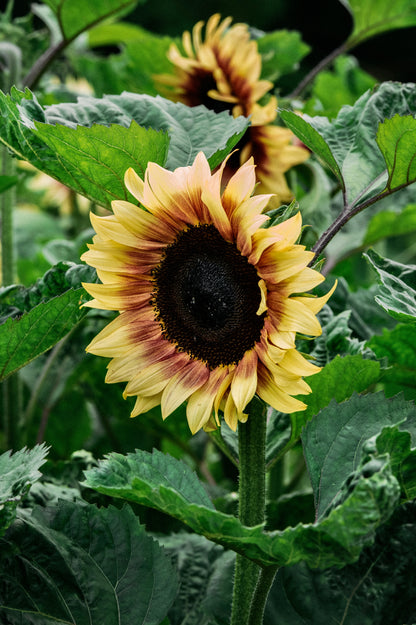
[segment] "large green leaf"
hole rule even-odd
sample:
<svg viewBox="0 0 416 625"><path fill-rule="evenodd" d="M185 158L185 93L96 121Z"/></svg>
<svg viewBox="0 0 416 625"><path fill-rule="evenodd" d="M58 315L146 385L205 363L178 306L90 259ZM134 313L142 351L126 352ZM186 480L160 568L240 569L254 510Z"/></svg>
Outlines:
<svg viewBox="0 0 416 625"><path fill-rule="evenodd" d="M378 293L375 298L379 305L393 317L401 321L410 322L416 322L416 265L406 265L384 258L375 251L370 249L365 256L377 273L380 284Z"/></svg>
<svg viewBox="0 0 416 625"><path fill-rule="evenodd" d="M10 451L0 455L0 536L4 535L4 531L12 524L16 515L16 509L18 504L27 493L31 485L38 480L41 476L39 469L45 462L48 449L43 445L39 445L30 450L25 448L14 453Z"/></svg>
<svg viewBox="0 0 416 625"><path fill-rule="evenodd" d="M43 109L28 89L23 93L13 89L11 95L0 94L0 114L4 122L0 126L0 139L20 158L28 161L38 168L97 203L110 207L111 200L128 198L123 182L125 170L131 165L142 176L149 160L172 169L192 163L197 153L202 150L209 159L211 167L216 167L242 136L250 122L244 116L235 119L227 112L217 114L201 106L192 108L157 97L130 93L102 98L79 98L78 102L50 106Z"/></svg>
<svg viewBox="0 0 416 625"><path fill-rule="evenodd" d="M101 625L106 622L115 625L159 625L165 616L177 592L177 582L174 568L155 540L148 536L129 507L119 510L112 507L99 509L94 506L61 501L57 506L44 509L36 508L32 515L20 513L20 522L11 527L2 542L0 552L0 613L2 621L15 625L22 622L34 624Z"/></svg>
<svg viewBox="0 0 416 625"><path fill-rule="evenodd" d="M365 359L359 354L342 357L337 356L331 361L317 374L306 379L312 390L309 395L300 397L307 405L306 410L291 414L292 426L292 441L297 440L305 424L323 408L333 400L341 402L350 397L355 392L360 392L364 391L378 380L380 375L380 364L376 361Z"/></svg>
<svg viewBox="0 0 416 625"><path fill-rule="evenodd" d="M349 37L347 43L348 47L355 46L369 38L378 34L391 30L400 28L409 27L416 25L416 4L415 0L396 0L394 3L389 0L366 0L365 3L360 0L340 0L352 15L354 23L353 31Z"/></svg>
<svg viewBox="0 0 416 625"><path fill-rule="evenodd" d="M54 12L58 20L63 36L66 41L71 41L81 33L104 19L124 14L131 11L137 5L139 0L95 0L94 2L86 4L83 0L45 0L45 2Z"/></svg>
<svg viewBox="0 0 416 625"><path fill-rule="evenodd" d="M318 518L323 518L338 499L346 481L356 470L368 440L380 434L384 426L398 426L402 430L410 431L415 445L416 441L416 409L413 402L407 402L400 396L387 400L382 393L362 396L356 395L346 402L339 404L334 400L307 424L302 434L304 453L313 488Z"/></svg>
<svg viewBox="0 0 416 625"><path fill-rule="evenodd" d="M374 545L363 550L359 560L355 563L342 568L323 571L309 569L305 563L280 569L269 595L265 616L265 623L278 623L282 625L315 625L322 623L330 623L334 625L399 625L415 623L415 593L413 572L416 566L416 526L415 521L416 503L412 502L398 507L390 521L378 529Z"/></svg>
<svg viewBox="0 0 416 625"><path fill-rule="evenodd" d="M402 116L396 114L390 119L386 119L379 127L377 135L377 143L385 159L388 169L389 177L387 182L386 189L390 191L410 184L416 180L416 120L412 115Z"/></svg>
<svg viewBox="0 0 416 625"><path fill-rule="evenodd" d="M261 564L285 566L305 559L311 567L338 566L355 560L364 545L371 543L376 527L390 516L396 505L400 490L397 481L392 475L387 460L380 459L375 470L369 470L364 466L356 469L354 489L344 490L345 498L320 524L299 525L282 531L264 532L262 526L244 527L236 517L216 511L211 505L201 504L200 489L192 488L195 478L184 463L169 457L163 461L164 470L159 483L156 479L153 456L160 465L159 452L150 453L138 451L125 458L117 454L110 454L97 468L87 471L85 485L107 495L118 497L158 509L186 523L192 530Z"/></svg>
<svg viewBox="0 0 416 625"><path fill-rule="evenodd" d="M411 399L416 400L416 324L400 324L391 330L384 329L382 335L374 335L368 343L369 346L380 359L386 358L389 366L383 373L381 380L387 396L392 396L402 391L407 399Z"/></svg>
<svg viewBox="0 0 416 625"><path fill-rule="evenodd" d="M330 121L324 117L301 116L289 111L282 111L281 116L288 126L333 172L344 191L347 207L351 209L386 191L391 191L414 181L413 159L414 151L409 147L407 137L411 137L408 116L416 113L416 91L412 83L404 84L385 82L376 90L367 92L361 96L353 106L344 106L334 120ZM398 164L391 162L391 151L397 150L400 145L399 159ZM387 172L385 157L390 168ZM400 133L405 137L402 141ZM380 149L376 146L379 141Z"/></svg>

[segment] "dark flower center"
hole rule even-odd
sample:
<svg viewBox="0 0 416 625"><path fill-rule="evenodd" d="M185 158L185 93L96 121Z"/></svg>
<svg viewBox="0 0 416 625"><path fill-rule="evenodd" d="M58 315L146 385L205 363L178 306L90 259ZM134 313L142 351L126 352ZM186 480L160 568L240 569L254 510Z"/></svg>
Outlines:
<svg viewBox="0 0 416 625"><path fill-rule="evenodd" d="M217 100L208 95L209 90L217 90L217 85L212 73L204 70L198 69L191 76L186 85L186 90L183 96L183 98L189 106L205 105L209 109L217 113L224 111L228 111L231 112L234 105L230 103Z"/></svg>
<svg viewBox="0 0 416 625"><path fill-rule="evenodd" d="M255 269L233 244L225 241L213 225L197 225L181 232L173 243L167 247L163 259L153 272L155 287L153 294L153 306L165 338L176 345L178 350L186 352L192 357L206 362L210 369L239 362L246 351L252 348L259 339L265 316L257 314L261 300L258 275Z"/></svg>

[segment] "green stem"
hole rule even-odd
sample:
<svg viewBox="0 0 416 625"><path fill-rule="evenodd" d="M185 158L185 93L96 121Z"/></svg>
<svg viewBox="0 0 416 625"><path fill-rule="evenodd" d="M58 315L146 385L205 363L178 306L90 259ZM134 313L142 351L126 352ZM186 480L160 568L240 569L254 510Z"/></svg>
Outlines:
<svg viewBox="0 0 416 625"><path fill-rule="evenodd" d="M1 218L1 257L2 279L2 286L13 284L15 273L15 269L13 235L13 209L15 198L15 188L13 187L0 194ZM8 152L6 146L1 149L1 174L7 176L13 176L15 173L15 164Z"/></svg>
<svg viewBox="0 0 416 625"><path fill-rule="evenodd" d="M238 427L239 445L239 519L245 526L255 526L263 523L265 516L265 452L266 430L266 406L256 398L248 406L248 418L246 423L240 423ZM251 625L250 614L253 599L261 570L259 566L250 560L237 554L236 562L231 621L231 625Z"/></svg>
<svg viewBox="0 0 416 625"><path fill-rule="evenodd" d="M261 571L252 602L249 621L250 625L263 625L264 614L268 596L271 587L277 572L278 568L277 566L270 566L265 568Z"/></svg>

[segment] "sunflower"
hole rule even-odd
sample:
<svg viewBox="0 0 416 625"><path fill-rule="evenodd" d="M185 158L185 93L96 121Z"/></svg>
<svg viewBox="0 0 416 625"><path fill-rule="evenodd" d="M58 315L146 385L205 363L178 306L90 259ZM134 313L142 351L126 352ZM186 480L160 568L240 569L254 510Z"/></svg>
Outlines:
<svg viewBox="0 0 416 625"><path fill-rule="evenodd" d="M269 201L269 194L251 196L255 185L255 167L251 159L238 169L221 194L221 180L225 163L212 175L204 153L199 153L192 165L168 171L154 163L149 163L143 180L130 168L125 175L125 186L143 207L119 199L112 203L114 214L102 217L91 214L92 225L97 233L83 259L96 269L102 284L84 284L85 289L95 298L87 304L96 308L120 311L119 315L96 336L87 348L90 353L110 358L106 382L127 382L123 396L137 396L131 416L136 416L160 404L164 419L187 399L186 414L191 431L216 428L221 409L229 426L235 430L239 421L247 420L245 408L255 394L276 409L288 413L304 409L305 405L292 395L309 393L310 389L302 377L320 370L295 349L295 332L316 336L322 332L316 314L330 297L306 297L299 294L316 286L325 278L308 265L315 255L296 243L301 231L300 213L279 225L266 226L269 219L262 211Z"/></svg>
<svg viewBox="0 0 416 625"><path fill-rule="evenodd" d="M186 31L182 38L183 55L175 44L171 45L167 56L174 66L174 74L156 76L155 80L164 95L174 100L182 102L190 106L203 105L217 112L228 110L236 117L240 115L250 116L251 125L242 140L239 153L240 159L232 168L233 172L253 155L261 188L255 192L274 193L276 203L288 202L293 196L288 186L284 175L292 166L302 163L310 156L305 148L293 144L294 137L290 130L274 125L277 115L277 99L272 95L264 106L258 103L273 88L273 82L260 79L262 64L256 41L251 39L247 24L232 24L230 16L222 21L219 14L215 14L207 21L204 39L202 33L204 22L199 22L194 26L192 35Z"/></svg>

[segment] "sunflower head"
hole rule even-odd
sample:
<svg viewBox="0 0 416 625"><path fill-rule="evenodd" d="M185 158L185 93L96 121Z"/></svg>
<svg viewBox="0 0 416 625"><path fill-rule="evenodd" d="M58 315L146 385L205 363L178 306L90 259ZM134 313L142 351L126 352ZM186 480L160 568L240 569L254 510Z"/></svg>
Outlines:
<svg viewBox="0 0 416 625"><path fill-rule="evenodd" d="M260 80L261 68L261 58L255 41L251 40L247 24L231 24L232 20L229 16L221 21L220 14L215 14L207 22L203 38L204 21L199 22L193 27L192 35L187 31L183 34L182 41L183 53L173 43L169 49L168 56L174 67L174 74L155 76L156 83L161 86L170 97L191 106L202 104L217 112L228 110L235 116L252 114L255 103L271 89L274 84L265 80Z"/></svg>
<svg viewBox="0 0 416 625"><path fill-rule="evenodd" d="M300 214L278 225L266 228L268 217L262 213L270 195L251 196L256 182L252 158L231 177L223 192L221 181L225 164L212 175L204 153L199 153L192 166L169 171L149 162L143 181L131 168L125 174L125 185L140 205L118 200L112 203L114 214L104 217L90 216L97 234L83 259L96 269L102 284L84 284L85 288L95 298L87 304L92 307L119 311L119 315L95 337L86 350L110 358L106 382L127 382L124 395L137 397L131 416L135 416L160 404L164 419L186 400L186 413L191 432L217 427L221 410L231 429L247 418L245 408L255 394L279 411L290 412L304 409L304 404L292 396L309 392L310 388L301 377L320 370L295 351L295 336L298 331L315 337L322 331L315 315L328 299L298 295L323 281L322 275L307 266L314 256L297 243L301 228Z"/></svg>

